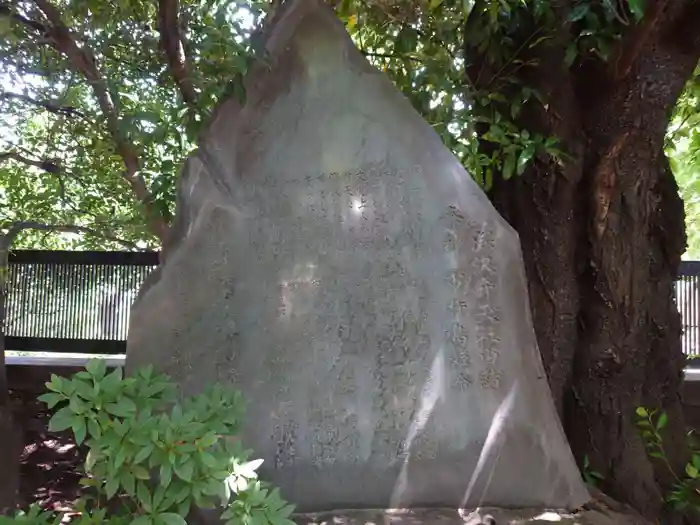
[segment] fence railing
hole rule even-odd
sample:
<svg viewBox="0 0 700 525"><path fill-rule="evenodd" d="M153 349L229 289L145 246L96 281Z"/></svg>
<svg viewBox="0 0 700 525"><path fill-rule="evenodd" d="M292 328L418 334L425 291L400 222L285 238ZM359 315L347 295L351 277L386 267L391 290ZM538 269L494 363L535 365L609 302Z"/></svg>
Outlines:
<svg viewBox="0 0 700 525"><path fill-rule="evenodd" d="M683 261L679 267L678 276L676 283L676 300L679 311L681 314L683 326L682 345L683 352L689 356L700 357L700 261Z"/></svg>
<svg viewBox="0 0 700 525"><path fill-rule="evenodd" d="M158 252L83 252L61 251L12 251L9 258L6 310L5 346L7 350L99 354L121 354L125 352L130 307L142 283L158 262Z"/></svg>
<svg viewBox="0 0 700 525"><path fill-rule="evenodd" d="M158 264L158 252L99 252L37 251L12 251L9 258L8 289L6 310L5 346L7 350L23 351L95 354L125 354L130 307L141 285L147 276ZM676 291L676 299L683 323L682 349L687 355L700 357L700 261L683 261L679 269Z"/></svg>

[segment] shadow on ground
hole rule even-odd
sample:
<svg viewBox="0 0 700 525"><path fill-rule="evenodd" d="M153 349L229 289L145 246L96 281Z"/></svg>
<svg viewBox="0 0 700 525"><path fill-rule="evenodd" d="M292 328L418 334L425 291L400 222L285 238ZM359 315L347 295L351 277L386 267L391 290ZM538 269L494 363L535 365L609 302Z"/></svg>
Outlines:
<svg viewBox="0 0 700 525"><path fill-rule="evenodd" d="M24 447L21 458L19 506L26 509L31 503L38 503L43 509L64 512L70 511L73 501L81 494L79 482L86 452L77 447L69 432L52 433L48 431L50 415L44 404L36 400L36 395L18 391L10 391L16 423L22 428Z"/></svg>

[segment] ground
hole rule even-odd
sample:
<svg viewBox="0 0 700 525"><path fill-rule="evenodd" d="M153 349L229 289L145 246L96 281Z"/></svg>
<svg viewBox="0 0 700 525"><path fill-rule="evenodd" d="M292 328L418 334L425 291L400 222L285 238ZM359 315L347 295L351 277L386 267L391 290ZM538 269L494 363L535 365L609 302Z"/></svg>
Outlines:
<svg viewBox="0 0 700 525"><path fill-rule="evenodd" d="M39 503L43 508L66 512L70 510L71 504L79 495L81 474L85 451L78 450L69 432L53 433L47 431L50 416L44 405L36 400L36 395L13 391L11 395L15 417L23 429L24 441L24 448L21 459L20 490L20 504L24 509L34 502Z"/></svg>

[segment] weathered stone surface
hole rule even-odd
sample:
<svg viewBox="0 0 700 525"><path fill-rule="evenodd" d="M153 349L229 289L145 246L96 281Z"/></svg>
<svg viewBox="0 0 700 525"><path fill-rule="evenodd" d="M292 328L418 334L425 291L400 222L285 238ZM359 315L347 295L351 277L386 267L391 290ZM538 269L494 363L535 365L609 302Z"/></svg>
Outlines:
<svg viewBox="0 0 700 525"><path fill-rule="evenodd" d="M242 439L266 460L261 472L302 509L428 506L576 507L588 499L553 406L534 335L518 238L431 128L387 79L364 60L332 13L317 0L290 1L268 34L269 70L260 66L249 75L245 107L231 100L222 104L182 173L174 238L168 247L164 264L146 283L132 311L127 368L149 363L174 377L188 394L216 381L235 384L249 399L249 415Z"/></svg>
<svg viewBox="0 0 700 525"><path fill-rule="evenodd" d="M573 513L560 510L481 508L474 510L434 509L419 509L390 511L360 510L333 511L324 513L302 514L295 516L296 525L509 525L550 525L554 523L561 525L654 525L651 521L645 519L630 508L616 510L602 505L597 505L593 508L581 509Z"/></svg>

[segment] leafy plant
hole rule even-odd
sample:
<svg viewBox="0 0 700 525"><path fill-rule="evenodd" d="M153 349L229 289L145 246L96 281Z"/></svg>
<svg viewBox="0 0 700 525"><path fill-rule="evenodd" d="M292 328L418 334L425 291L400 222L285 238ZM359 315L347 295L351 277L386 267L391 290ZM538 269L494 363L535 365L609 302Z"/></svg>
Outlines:
<svg viewBox="0 0 700 525"><path fill-rule="evenodd" d="M690 460L685 467L684 476L680 477L671 466L666 453L661 432L668 422L668 416L664 411L649 410L643 407L638 407L636 411L637 419L637 425L645 442L649 456L658 459L663 462L676 481L674 488L667 496L667 501L679 510L690 508L700 511L700 453L694 450Z"/></svg>
<svg viewBox="0 0 700 525"><path fill-rule="evenodd" d="M293 525L289 518L294 508L282 499L278 489L272 489L258 479L256 471L263 460L249 460L250 454L235 437L239 432L243 409L241 393L215 386L200 395L177 402L175 387L166 376L154 374L151 366L141 369L132 377L123 378L119 368L108 373L103 360L91 360L85 369L68 379L53 375L47 386L49 392L39 398L51 408L58 408L48 424L51 431L71 430L78 444L85 443L89 450L85 463L85 476L80 483L89 488L89 494L79 500L77 525L104 522L140 525L184 525L192 508L212 509L223 508L222 519L229 525L243 523L253 525ZM57 524L61 520L34 507L27 513L20 513L6 523Z"/></svg>
<svg viewBox="0 0 700 525"><path fill-rule="evenodd" d="M600 482L604 479L604 476L599 472L592 469L590 463L589 457L586 455L584 458L584 462L582 472L583 477L585 482L590 485L594 487L598 487Z"/></svg>
<svg viewBox="0 0 700 525"><path fill-rule="evenodd" d="M18 511L14 517L0 516L0 525L61 525L62 516L48 511L43 511L39 505L34 504L29 507L28 511Z"/></svg>

